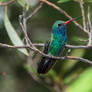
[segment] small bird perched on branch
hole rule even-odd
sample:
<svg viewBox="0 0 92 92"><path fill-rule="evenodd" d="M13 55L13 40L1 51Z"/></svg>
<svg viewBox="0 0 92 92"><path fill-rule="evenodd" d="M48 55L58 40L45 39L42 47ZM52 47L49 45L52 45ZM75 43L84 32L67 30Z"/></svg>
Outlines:
<svg viewBox="0 0 92 92"><path fill-rule="evenodd" d="M74 20L79 18L83 16L78 16L80 17L77 17L73 19L71 19L65 22L60 20L57 21L53 24L52 29L51 38L49 42L46 42L45 46L44 47L44 51L42 51L46 54L56 56L60 56L60 55L63 51L66 43L67 41L67 29L66 28L67 24L71 22L71 21L75 21ZM56 62L56 59L50 58L43 56L42 57L40 63L39 61L37 72L40 74L44 74L48 72L53 66Z"/></svg>

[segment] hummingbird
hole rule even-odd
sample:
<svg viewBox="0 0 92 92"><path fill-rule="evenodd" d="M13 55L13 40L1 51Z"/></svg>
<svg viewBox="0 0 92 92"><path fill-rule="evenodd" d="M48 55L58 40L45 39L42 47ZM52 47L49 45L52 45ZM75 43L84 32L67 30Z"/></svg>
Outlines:
<svg viewBox="0 0 92 92"><path fill-rule="evenodd" d="M61 54L62 53L63 53L65 45L67 42L67 28L66 28L68 23L70 23L70 22L75 20L76 19L80 18L81 16L74 18L69 20L65 22L61 20L58 20L53 24L52 29L50 41L46 42L44 48L43 53L50 55L56 56L60 56ZM38 64L37 72L40 74L45 74L55 65L56 61L56 59L51 58L43 56L42 56L41 60Z"/></svg>

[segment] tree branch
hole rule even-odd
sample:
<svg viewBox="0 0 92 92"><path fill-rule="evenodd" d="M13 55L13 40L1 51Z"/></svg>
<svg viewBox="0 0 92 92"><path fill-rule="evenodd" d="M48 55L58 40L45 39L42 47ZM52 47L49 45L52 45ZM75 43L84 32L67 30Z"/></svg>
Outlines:
<svg viewBox="0 0 92 92"><path fill-rule="evenodd" d="M13 0L3 3L0 2L0 6L6 6L15 2L17 0Z"/></svg>
<svg viewBox="0 0 92 92"><path fill-rule="evenodd" d="M88 6L88 26L89 30L88 28L89 32L88 37L89 37L88 41L88 45L89 47L92 43L92 27L90 15L90 8Z"/></svg>
<svg viewBox="0 0 92 92"><path fill-rule="evenodd" d="M0 43L0 48L17 48L15 49L20 48L28 48L39 53L44 56L47 57L59 60L71 59L72 60L77 60L90 64L92 64L92 61L90 61L86 59L78 57L73 56L69 56L57 57L46 54L44 54L44 53L40 51L40 52L36 49L29 46L14 46ZM38 45L42 45L41 46L44 44L38 44ZM37 47L37 44L36 44L33 45L36 45ZM67 44L67 46L68 46L68 45ZM92 46L91 45L91 47L92 47Z"/></svg>
<svg viewBox="0 0 92 92"><path fill-rule="evenodd" d="M67 56L67 59L77 60L81 61L85 63L91 64L92 66L92 61L90 61L86 59L78 57L71 56Z"/></svg>
<svg viewBox="0 0 92 92"><path fill-rule="evenodd" d="M42 1L35 10L27 17L26 16L26 20L27 20L33 16L34 14L38 12L41 7L42 9L43 3Z"/></svg>
<svg viewBox="0 0 92 92"><path fill-rule="evenodd" d="M65 45L66 48L73 49L88 49L92 48L92 45L88 46L80 45L81 46L77 46L66 44L68 45ZM26 45L24 46L14 46L1 43L0 44L0 48L28 48L31 47ZM39 47L43 47L45 45L42 43L33 43L34 46Z"/></svg>
<svg viewBox="0 0 92 92"><path fill-rule="evenodd" d="M83 18L83 26L85 30L86 27L85 16L83 4L83 0L78 0L80 5L81 10Z"/></svg>

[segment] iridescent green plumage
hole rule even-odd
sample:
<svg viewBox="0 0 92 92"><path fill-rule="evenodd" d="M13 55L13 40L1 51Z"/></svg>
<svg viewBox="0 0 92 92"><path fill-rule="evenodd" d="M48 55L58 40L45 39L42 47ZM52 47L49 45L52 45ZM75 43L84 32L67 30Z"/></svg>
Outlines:
<svg viewBox="0 0 92 92"><path fill-rule="evenodd" d="M51 41L48 53L49 54L56 56L59 56L62 51L67 40L66 27L66 25L64 25L64 21L57 21L53 24L52 28L51 39Z"/></svg>
<svg viewBox="0 0 92 92"><path fill-rule="evenodd" d="M66 43L67 39L66 28L66 24L65 26L64 21L59 21L61 20L57 21L53 24L52 28L51 39L49 43L48 44L47 43L48 47L45 46L45 50L44 51L48 50L47 51L47 53L46 54L55 56L59 56L61 52L63 52L64 47ZM49 69L55 64L56 60L54 59L43 57L42 58L40 64L37 66L39 66L38 69L38 73L44 73L48 72ZM46 49L47 48L49 49Z"/></svg>

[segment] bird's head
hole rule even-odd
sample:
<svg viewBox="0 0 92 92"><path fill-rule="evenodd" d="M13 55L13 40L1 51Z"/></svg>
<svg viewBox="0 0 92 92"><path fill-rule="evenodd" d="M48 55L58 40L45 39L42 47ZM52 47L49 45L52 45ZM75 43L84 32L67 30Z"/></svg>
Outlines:
<svg viewBox="0 0 92 92"><path fill-rule="evenodd" d="M61 29L65 29L67 24L73 21L82 17L83 16L78 16L78 17L71 19L65 22L60 20L58 20L53 24L52 29L53 30L55 30L59 28Z"/></svg>
<svg viewBox="0 0 92 92"><path fill-rule="evenodd" d="M53 24L52 29L52 30L56 30L56 29L65 27L67 26L63 24L66 22L59 20L58 20Z"/></svg>

